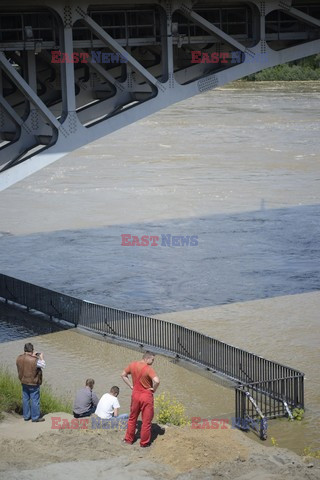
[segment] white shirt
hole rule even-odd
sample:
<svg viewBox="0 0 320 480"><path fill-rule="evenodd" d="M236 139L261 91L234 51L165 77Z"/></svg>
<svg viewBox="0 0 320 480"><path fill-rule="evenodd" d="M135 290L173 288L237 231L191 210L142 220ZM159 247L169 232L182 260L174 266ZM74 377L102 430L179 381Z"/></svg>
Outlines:
<svg viewBox="0 0 320 480"><path fill-rule="evenodd" d="M98 416L103 419L108 419L112 418L112 416L114 409L119 408L120 408L120 405L118 401L117 397L114 396L108 393L102 396L97 406L95 413Z"/></svg>
<svg viewBox="0 0 320 480"><path fill-rule="evenodd" d="M41 369L45 368L46 365L45 360L42 360L38 359L37 362L37 367L41 368Z"/></svg>

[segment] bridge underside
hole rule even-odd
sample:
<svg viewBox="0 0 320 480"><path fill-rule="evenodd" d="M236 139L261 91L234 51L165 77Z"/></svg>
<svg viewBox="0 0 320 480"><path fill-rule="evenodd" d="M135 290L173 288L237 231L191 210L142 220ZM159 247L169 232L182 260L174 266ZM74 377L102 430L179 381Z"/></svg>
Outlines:
<svg viewBox="0 0 320 480"><path fill-rule="evenodd" d="M188 0L122 1L95 0L93 5L84 1L70 2L66 0L34 0L31 8L22 0L2 0L0 8L0 191L76 149L172 104L269 67L308 56L320 52L320 8L318 0L262 0L242 1L214 0L192 1Z"/></svg>

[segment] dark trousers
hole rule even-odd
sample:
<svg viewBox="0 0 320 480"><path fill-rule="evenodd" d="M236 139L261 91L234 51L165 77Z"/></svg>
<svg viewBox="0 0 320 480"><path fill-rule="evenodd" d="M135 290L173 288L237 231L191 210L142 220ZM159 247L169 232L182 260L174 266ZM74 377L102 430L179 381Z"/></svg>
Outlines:
<svg viewBox="0 0 320 480"><path fill-rule="evenodd" d="M96 407L92 406L94 407L90 407L92 408L86 412L85 412L81 414L76 414L78 413L73 412L74 418L79 418L88 417L95 412L96 408Z"/></svg>

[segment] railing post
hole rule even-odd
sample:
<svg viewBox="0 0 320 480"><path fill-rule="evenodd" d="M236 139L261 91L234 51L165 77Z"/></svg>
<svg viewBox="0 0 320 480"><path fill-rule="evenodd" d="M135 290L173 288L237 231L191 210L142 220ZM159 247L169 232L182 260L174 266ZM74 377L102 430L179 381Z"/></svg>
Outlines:
<svg viewBox="0 0 320 480"><path fill-rule="evenodd" d="M295 407L299 406L299 396L298 381L298 377L295 377L294 380L294 403Z"/></svg>

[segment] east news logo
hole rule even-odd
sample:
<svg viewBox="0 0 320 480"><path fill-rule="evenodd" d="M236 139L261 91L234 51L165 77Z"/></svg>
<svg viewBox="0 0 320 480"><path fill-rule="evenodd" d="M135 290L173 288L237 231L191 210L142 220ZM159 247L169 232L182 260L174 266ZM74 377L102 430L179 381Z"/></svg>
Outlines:
<svg viewBox="0 0 320 480"><path fill-rule="evenodd" d="M173 247L191 247L198 246L198 235L187 236L166 234L161 234L161 237L156 235L143 235L140 237L135 235L127 234L121 234L121 246L141 246L145 247L149 246L154 247L154 246Z"/></svg>

